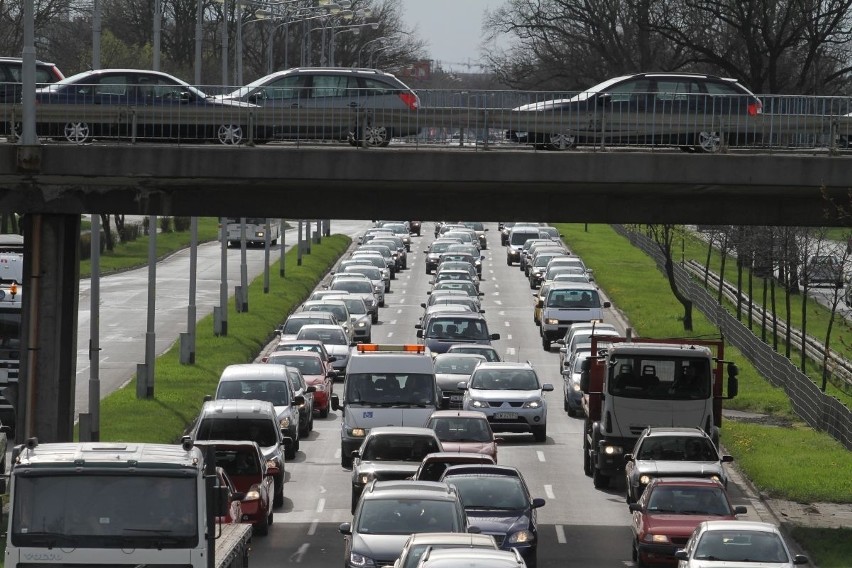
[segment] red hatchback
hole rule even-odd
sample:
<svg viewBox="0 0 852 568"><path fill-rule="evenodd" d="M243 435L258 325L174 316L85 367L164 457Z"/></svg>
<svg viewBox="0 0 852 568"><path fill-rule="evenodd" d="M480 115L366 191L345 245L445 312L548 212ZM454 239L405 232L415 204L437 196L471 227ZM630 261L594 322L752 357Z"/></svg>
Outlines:
<svg viewBox="0 0 852 568"><path fill-rule="evenodd" d="M335 375L335 371L329 369L318 353L307 351L276 351L269 355L267 363L288 365L299 369L307 385L315 387L314 398L314 411L318 413L320 418L327 418L330 408L330 398L333 392L333 379Z"/></svg>
<svg viewBox="0 0 852 568"><path fill-rule="evenodd" d="M250 522L253 526L253 533L262 536L268 534L268 527L273 521L274 478L279 474L278 468L265 460L261 450L257 443L248 441L195 441L198 447L215 446L216 466L222 468L230 479L236 491L244 494L240 505L242 522Z"/></svg>
<svg viewBox="0 0 852 568"><path fill-rule="evenodd" d="M650 483L637 503L630 504L629 508L632 513L633 548L633 559L639 567L656 565L669 566L676 565L675 551L684 547L694 530L701 522L711 520L735 520L737 514L746 514L746 508L732 505L723 485L718 480L699 478L656 478Z"/></svg>

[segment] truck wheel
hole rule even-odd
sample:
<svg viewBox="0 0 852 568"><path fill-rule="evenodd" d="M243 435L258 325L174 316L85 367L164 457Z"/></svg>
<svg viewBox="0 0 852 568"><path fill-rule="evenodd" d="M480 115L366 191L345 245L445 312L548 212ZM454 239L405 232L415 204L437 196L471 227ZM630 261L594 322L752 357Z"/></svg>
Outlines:
<svg viewBox="0 0 852 568"><path fill-rule="evenodd" d="M349 457L348 458L342 455L341 458L341 466L346 469L351 469L353 465L353 460L351 456Z"/></svg>
<svg viewBox="0 0 852 568"><path fill-rule="evenodd" d="M564 409L569 415L570 416L572 415L571 412L570 406L568 402L567 398L563 400L564 404Z"/></svg>
<svg viewBox="0 0 852 568"><path fill-rule="evenodd" d="M328 417L329 413L329 408L327 407L325 408L320 410L319 413L319 417L324 419Z"/></svg>
<svg viewBox="0 0 852 568"><path fill-rule="evenodd" d="M375 313L371 315L371 323L375 324L378 323L379 319L378 317L378 313Z"/></svg>
<svg viewBox="0 0 852 568"><path fill-rule="evenodd" d="M550 352L551 343L549 339L544 335L542 335L542 347L544 351L549 352Z"/></svg>
<svg viewBox="0 0 852 568"><path fill-rule="evenodd" d="M568 416L573 418L577 416L577 411L569 406L568 404L567 410Z"/></svg>
<svg viewBox="0 0 852 568"><path fill-rule="evenodd" d="M288 460L293 460L295 457L298 450L298 442L294 442L285 450L285 458Z"/></svg>
<svg viewBox="0 0 852 568"><path fill-rule="evenodd" d="M512 266L512 262L510 258L507 257L507 266Z"/></svg>
<svg viewBox="0 0 852 568"><path fill-rule="evenodd" d="M253 528L253 533L255 533L259 536L267 536L269 531L269 516L265 516L262 520L257 523Z"/></svg>
<svg viewBox="0 0 852 568"><path fill-rule="evenodd" d="M533 426L532 431L534 438L536 442L541 443L546 442L547 437L546 430L546 424L541 426Z"/></svg>
<svg viewBox="0 0 852 568"><path fill-rule="evenodd" d="M610 479L609 476L601 474L599 469L595 468L593 472L593 484L595 488L599 489L608 488Z"/></svg>
<svg viewBox="0 0 852 568"><path fill-rule="evenodd" d="M585 475L591 477L592 475L592 471L591 458L587 444L584 439L583 450L583 469Z"/></svg>

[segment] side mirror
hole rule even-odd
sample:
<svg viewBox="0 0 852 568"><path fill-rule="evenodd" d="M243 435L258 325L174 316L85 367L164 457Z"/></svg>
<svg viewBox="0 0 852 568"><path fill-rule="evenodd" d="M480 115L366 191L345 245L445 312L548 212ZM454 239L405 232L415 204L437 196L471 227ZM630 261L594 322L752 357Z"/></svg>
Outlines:
<svg viewBox="0 0 852 568"><path fill-rule="evenodd" d="M206 402L214 400L214 399L213 395L209 395L209 394L204 396L203 400Z"/></svg>
<svg viewBox="0 0 852 568"><path fill-rule="evenodd" d="M609 301L606 301L602 303L604 308L609 308L611 307L611 303Z"/></svg>
<svg viewBox="0 0 852 568"><path fill-rule="evenodd" d="M689 559L687 551L683 549L680 549L676 550L674 555L676 559L685 561Z"/></svg>
<svg viewBox="0 0 852 568"><path fill-rule="evenodd" d="M495 333L490 335L490 339L493 340L498 340L500 339L500 335L499 333Z"/></svg>
<svg viewBox="0 0 852 568"><path fill-rule="evenodd" d="M628 462L630 462L634 460L633 455L632 453L626 453L628 454L624 454L623 458L625 463Z"/></svg>
<svg viewBox="0 0 852 568"><path fill-rule="evenodd" d="M640 512L643 510L642 506L638 503L631 503L629 506L629 511L632 512Z"/></svg>
<svg viewBox="0 0 852 568"><path fill-rule="evenodd" d="M553 391L555 389L554 388L553 384L549 383L544 383L542 386L542 391L547 392Z"/></svg>
<svg viewBox="0 0 852 568"><path fill-rule="evenodd" d="M462 391L467 390L468 386L468 384L466 381L462 381L458 383L457 384L457 389Z"/></svg>
<svg viewBox="0 0 852 568"><path fill-rule="evenodd" d="M422 329L418 329L416 333L416 337L419 338L423 338L423 331Z"/></svg>
<svg viewBox="0 0 852 568"><path fill-rule="evenodd" d="M561 345L565 345L565 339L563 338L556 340L554 343Z"/></svg>
<svg viewBox="0 0 852 568"><path fill-rule="evenodd" d="M334 370L331 370L327 372L326 376L333 379L334 377L335 379L338 375L338 371Z"/></svg>
<svg viewBox="0 0 852 568"><path fill-rule="evenodd" d="M273 462L267 462L268 466L267 464L265 475L274 477L279 475L281 470L277 464Z"/></svg>
<svg viewBox="0 0 852 568"><path fill-rule="evenodd" d="M734 460L733 456L729 455L723 455L721 458L721 462L724 463L732 463Z"/></svg>
<svg viewBox="0 0 852 568"><path fill-rule="evenodd" d="M307 387L305 392L310 393L316 392L316 387L312 385Z"/></svg>
<svg viewBox="0 0 852 568"><path fill-rule="evenodd" d="M293 439L291 437L287 436L283 436L282 439L281 445L286 448L288 448L292 447L293 443ZM281 430L282 434L287 430L282 428Z"/></svg>
<svg viewBox="0 0 852 568"><path fill-rule="evenodd" d="M484 296L485 295L484 292L478 292L479 297L480 296Z"/></svg>
<svg viewBox="0 0 852 568"><path fill-rule="evenodd" d="M416 329L422 329L422 325L419 323L417 324L415 324L414 327Z"/></svg>
<svg viewBox="0 0 852 568"><path fill-rule="evenodd" d="M341 534L346 535L352 535L351 524L350 522L345 522L340 524L338 529Z"/></svg>
<svg viewBox="0 0 852 568"><path fill-rule="evenodd" d="M539 508L544 506L546 502L544 498L535 498L532 500L531 507L534 509Z"/></svg>
<svg viewBox="0 0 852 568"><path fill-rule="evenodd" d="M334 362L338 359L334 356L329 356L328 358L328 362L330 363L333 362Z"/></svg>
<svg viewBox="0 0 852 568"><path fill-rule="evenodd" d="M808 558L803 555L798 554L794 556L793 564L796 565L800 565L809 563L809 562Z"/></svg>
<svg viewBox="0 0 852 568"><path fill-rule="evenodd" d="M300 406L304 404L305 400L304 396L300 395L296 395L298 396L295 396L292 403L291 402L291 406Z"/></svg>
<svg viewBox="0 0 852 568"><path fill-rule="evenodd" d="M427 307L426 303L422 303L421 302L420 307L425 309Z"/></svg>
<svg viewBox="0 0 852 568"><path fill-rule="evenodd" d="M485 313L485 309L480 309L479 312L480 313L484 314Z"/></svg>
<svg viewBox="0 0 852 568"><path fill-rule="evenodd" d="M734 509L734 513L737 515L743 515L747 514L747 507L743 506L736 506Z"/></svg>
<svg viewBox="0 0 852 568"><path fill-rule="evenodd" d="M333 410L340 410L343 408L339 401L339 398L337 394L332 394L331 399L331 405Z"/></svg>

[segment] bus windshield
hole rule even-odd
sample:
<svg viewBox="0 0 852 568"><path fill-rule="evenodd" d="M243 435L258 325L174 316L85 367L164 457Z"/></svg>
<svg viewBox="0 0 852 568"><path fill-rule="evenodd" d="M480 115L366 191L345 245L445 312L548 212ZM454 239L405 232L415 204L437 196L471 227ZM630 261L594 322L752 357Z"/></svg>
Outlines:
<svg viewBox="0 0 852 568"><path fill-rule="evenodd" d="M648 359L638 355L627 355L613 359L610 369L609 394L620 397L662 400L703 400L711 397L711 372L709 360L702 358L667 358Z"/></svg>

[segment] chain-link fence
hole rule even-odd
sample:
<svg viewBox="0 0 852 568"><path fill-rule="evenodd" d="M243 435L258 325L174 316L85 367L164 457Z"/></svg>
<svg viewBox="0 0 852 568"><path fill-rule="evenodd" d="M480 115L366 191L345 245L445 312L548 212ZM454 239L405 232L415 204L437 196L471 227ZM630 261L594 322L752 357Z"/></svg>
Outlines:
<svg viewBox="0 0 852 568"><path fill-rule="evenodd" d="M776 352L718 303L715 297L708 292L700 282L693 279L687 270L676 264L674 270L675 279L680 291L713 323L718 327L726 340L740 351L771 384L783 388L790 399L794 410L799 417L812 427L825 432L837 440L848 449L852 450L852 411L837 399L824 393L784 355ZM656 243L647 236L628 230L624 225L613 225L616 232L627 238L632 244L653 258L660 268L664 263L664 257Z"/></svg>

